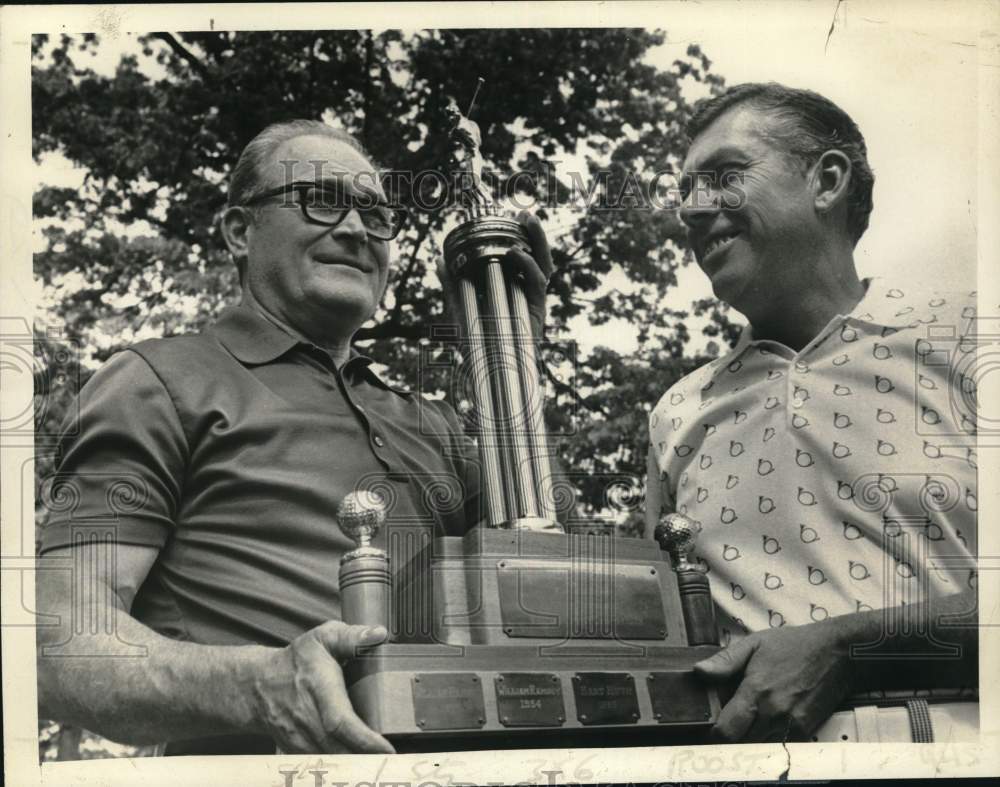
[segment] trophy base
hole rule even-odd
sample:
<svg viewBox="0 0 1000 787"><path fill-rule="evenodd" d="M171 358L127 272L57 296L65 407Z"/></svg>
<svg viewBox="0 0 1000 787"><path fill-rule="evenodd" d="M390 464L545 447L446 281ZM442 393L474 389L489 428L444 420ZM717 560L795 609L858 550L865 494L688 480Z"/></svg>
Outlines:
<svg viewBox="0 0 1000 787"><path fill-rule="evenodd" d="M693 665L719 651L716 645L693 645L688 635L676 574L664 560L666 556L653 541L536 531L474 528L461 537L441 537L421 543L396 536L390 528L387 537L394 566L391 641L360 653L344 666L351 703L362 719L402 751L666 744L702 739L719 715L720 703L716 689L695 676Z"/></svg>
<svg viewBox="0 0 1000 787"><path fill-rule="evenodd" d="M536 645L470 646L391 644L380 646L349 662L345 672L352 704L365 723L388 738L399 751L416 751L670 744L703 741L721 708L716 691L696 678L691 666L719 650L715 647L662 647L621 642L600 644L562 642L547 649Z"/></svg>

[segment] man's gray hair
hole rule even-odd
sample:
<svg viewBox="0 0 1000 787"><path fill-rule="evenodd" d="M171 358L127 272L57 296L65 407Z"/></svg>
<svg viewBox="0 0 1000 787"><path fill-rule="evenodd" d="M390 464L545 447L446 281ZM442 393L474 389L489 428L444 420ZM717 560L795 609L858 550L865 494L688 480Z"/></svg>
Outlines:
<svg viewBox="0 0 1000 787"><path fill-rule="evenodd" d="M705 99L698 103L687 125L687 135L691 141L728 110L743 105L768 113L786 123L779 139L772 140L807 167L815 163L824 152L833 149L843 152L851 162L851 173L847 198L847 229L855 246L867 228L873 205L874 174L868 162L865 141L857 126L848 114L830 100L812 91L792 88L771 82L767 83L747 83L734 86L720 95Z"/></svg>
<svg viewBox="0 0 1000 787"><path fill-rule="evenodd" d="M270 158L278 147L288 140L304 136L326 136L346 144L370 160L370 157L361 144L349 133L317 120L298 119L271 124L255 136L244 148L230 176L227 203L229 207L242 205L262 191L263 169L270 162Z"/></svg>

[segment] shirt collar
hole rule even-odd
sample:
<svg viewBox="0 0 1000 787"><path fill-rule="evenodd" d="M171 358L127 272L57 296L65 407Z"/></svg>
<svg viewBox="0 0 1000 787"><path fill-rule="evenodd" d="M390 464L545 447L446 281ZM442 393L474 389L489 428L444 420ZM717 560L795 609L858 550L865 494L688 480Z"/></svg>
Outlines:
<svg viewBox="0 0 1000 787"><path fill-rule="evenodd" d="M937 320L932 310L936 303L932 297L929 301L927 294L908 287L905 291L897 286L890 286L883 278L873 277L862 280L866 287L865 294L848 317L882 328L899 329L915 326L920 323L928 324ZM754 342L752 325L745 325L732 352L740 353ZM844 319L844 315L838 315L835 320Z"/></svg>
<svg viewBox="0 0 1000 787"><path fill-rule="evenodd" d="M225 309L210 330L230 353L243 363L254 365L267 363L278 358L300 343L299 339L280 328L247 305L241 304Z"/></svg>
<svg viewBox="0 0 1000 787"><path fill-rule="evenodd" d="M879 327L900 329L935 322L937 318L933 310L942 304L943 300L938 301L926 291L907 285L901 287L893 285L881 278L865 279L867 286L866 294L850 315L854 319L872 324Z"/></svg>
<svg viewBox="0 0 1000 787"><path fill-rule="evenodd" d="M286 331L266 318L250 306L240 304L225 309L216 322L210 329L227 350L242 363L250 365L261 365L275 360L297 346L312 347L325 353L323 349L309 342L302 340ZM405 395L410 393L409 389L390 384L384 380L370 367L375 361L368 356L360 353L352 347L347 361L342 368L362 370L371 381L388 390Z"/></svg>

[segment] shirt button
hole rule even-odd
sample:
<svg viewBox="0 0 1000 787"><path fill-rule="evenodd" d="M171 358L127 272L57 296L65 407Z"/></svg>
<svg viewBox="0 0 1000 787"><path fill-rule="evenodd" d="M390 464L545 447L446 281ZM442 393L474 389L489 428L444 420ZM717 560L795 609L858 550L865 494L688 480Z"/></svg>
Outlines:
<svg viewBox="0 0 1000 787"><path fill-rule="evenodd" d="M375 435L373 439L374 442L377 447L382 447L386 444L384 440L380 435Z"/></svg>

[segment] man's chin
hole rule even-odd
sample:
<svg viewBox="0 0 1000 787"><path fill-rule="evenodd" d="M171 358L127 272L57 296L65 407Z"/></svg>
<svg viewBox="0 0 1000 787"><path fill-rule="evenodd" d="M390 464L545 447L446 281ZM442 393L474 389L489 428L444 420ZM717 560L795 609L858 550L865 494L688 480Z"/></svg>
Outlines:
<svg viewBox="0 0 1000 787"><path fill-rule="evenodd" d="M356 323L357 327L369 320L375 309L371 291L366 288L357 288L346 286L340 286L335 288L319 287L305 293L307 299L311 306L313 311L323 312L339 322L348 323Z"/></svg>
<svg viewBox="0 0 1000 787"><path fill-rule="evenodd" d="M741 312L740 303L745 289L745 282L730 269L726 268L716 272L710 280L715 297Z"/></svg>

